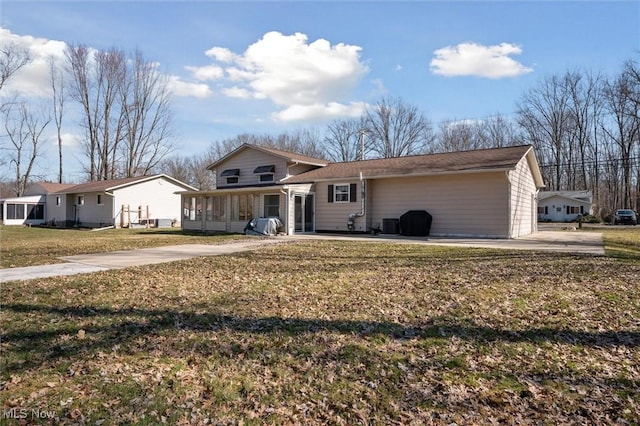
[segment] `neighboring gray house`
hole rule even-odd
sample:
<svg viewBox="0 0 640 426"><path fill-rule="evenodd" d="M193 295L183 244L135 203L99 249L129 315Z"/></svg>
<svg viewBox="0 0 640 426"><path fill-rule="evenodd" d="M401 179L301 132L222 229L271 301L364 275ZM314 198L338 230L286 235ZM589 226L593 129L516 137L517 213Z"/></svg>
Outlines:
<svg viewBox="0 0 640 426"><path fill-rule="evenodd" d="M396 219L409 210L425 210L433 216L430 235L502 238L515 238L537 231L537 193L544 186L533 147L524 146L336 163L276 150L245 144L209 167L216 175L218 184L216 191L184 191L182 227L186 230L241 232L252 217L279 216L287 234L306 232L368 232L381 229L386 219Z"/></svg>
<svg viewBox="0 0 640 426"><path fill-rule="evenodd" d="M540 221L565 222L576 221L578 216L593 215L592 195L591 191L584 190L582 191L541 191L538 195L538 217Z"/></svg>

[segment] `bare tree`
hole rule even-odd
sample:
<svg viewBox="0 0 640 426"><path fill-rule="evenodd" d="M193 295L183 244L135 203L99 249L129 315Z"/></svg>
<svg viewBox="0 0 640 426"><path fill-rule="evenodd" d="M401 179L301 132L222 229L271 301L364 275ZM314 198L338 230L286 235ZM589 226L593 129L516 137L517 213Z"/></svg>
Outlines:
<svg viewBox="0 0 640 426"><path fill-rule="evenodd" d="M170 107L171 98L169 93L167 79L158 72L154 63L146 61L141 51L136 51L126 78L126 85L122 85L122 109L124 129L124 142L122 147L123 167L123 174L127 177L139 175L145 175L159 163L173 148L170 142L172 135L172 113Z"/></svg>
<svg viewBox="0 0 640 426"><path fill-rule="evenodd" d="M494 148L510 146L522 144L522 140L518 134L518 131L513 121L508 119L500 114L498 114L483 121L482 126L483 130L480 137L486 139L480 144L486 148Z"/></svg>
<svg viewBox="0 0 640 426"><path fill-rule="evenodd" d="M41 118L45 115L32 112L26 103L5 107L4 114L4 127L8 138L12 146L12 153L10 163L14 168L14 189L16 196L22 196L30 182L32 175L34 165L40 153L40 149L43 142L41 138L43 132L51 120L50 118Z"/></svg>
<svg viewBox="0 0 640 426"><path fill-rule="evenodd" d="M433 148L435 152L446 152L463 151L482 148L485 148L484 144L487 139L483 133L484 131L483 122L476 120L453 120L440 123L439 131Z"/></svg>
<svg viewBox="0 0 640 426"><path fill-rule="evenodd" d="M329 158L334 161L339 162L346 162L369 157L372 150L371 144L367 143L364 119L348 119L346 120L336 120L328 125L324 141L324 148Z"/></svg>
<svg viewBox="0 0 640 426"><path fill-rule="evenodd" d="M545 175L545 181L549 183L549 189L555 190L564 189L563 174L563 165L565 152L564 148L568 139L572 120L569 107L570 98L565 79L556 75L543 80L539 85L526 93L520 102L518 108L518 122L523 130L527 139L535 146L543 164L542 170Z"/></svg>
<svg viewBox="0 0 640 426"><path fill-rule="evenodd" d="M87 169L90 181L94 181L98 179L98 170L96 161L98 149L99 121L100 115L98 111L99 103L98 94L94 93L97 89L93 89L94 83L94 78L92 75L91 52L87 46L81 45L76 46L69 46L66 51L66 55L68 64L68 71L70 75L70 94L72 98L81 104L83 113L82 124L86 133L86 138L84 142L85 148L85 154L89 160L89 165Z"/></svg>
<svg viewBox="0 0 640 426"><path fill-rule="evenodd" d="M158 172L166 174L184 182L201 190L207 190L215 188L215 174L206 168L215 161L210 157L206 155L195 155L190 157L182 156L175 156L167 158L158 164L155 168Z"/></svg>
<svg viewBox="0 0 640 426"><path fill-rule="evenodd" d="M81 104L83 111L82 124L87 134L85 149L89 162L87 172L91 180L111 179L115 177L143 175L148 173L171 151L172 119L168 82L158 71L153 63L145 60L141 52L137 51L132 60L127 61L124 51L114 49L92 52L85 46L70 46L67 51L71 97Z"/></svg>
<svg viewBox="0 0 640 426"><path fill-rule="evenodd" d="M56 126L58 150L58 183L63 183L63 154L62 147L63 143L62 136L62 125L66 98L64 74L60 68L56 64L54 58L50 57L49 59L50 73L50 80L52 92L52 101L53 119Z"/></svg>
<svg viewBox="0 0 640 426"><path fill-rule="evenodd" d="M633 184L632 180L634 169L638 167L638 158L640 154L640 104L634 101L640 92L640 81L633 79L633 66L627 65L620 74L605 85L605 107L611 115L611 125L603 127L606 134L616 146L618 155L617 160L620 164L621 174L620 197L611 208L624 207L630 207L638 201L632 195Z"/></svg>
<svg viewBox="0 0 640 426"><path fill-rule="evenodd" d="M430 122L420 113L416 107L408 105L400 98L389 99L385 98L368 108L365 117L365 127L373 152L383 158L389 158L424 153L433 139L433 134Z"/></svg>
<svg viewBox="0 0 640 426"><path fill-rule="evenodd" d="M8 79L31 61L31 58L28 50L20 47L14 43L9 43L0 48L0 91L1 91Z"/></svg>

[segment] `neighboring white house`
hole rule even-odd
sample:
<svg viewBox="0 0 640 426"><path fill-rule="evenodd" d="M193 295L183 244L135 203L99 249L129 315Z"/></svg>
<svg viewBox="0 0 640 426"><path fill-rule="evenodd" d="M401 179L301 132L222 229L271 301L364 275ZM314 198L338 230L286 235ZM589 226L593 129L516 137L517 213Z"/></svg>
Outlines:
<svg viewBox="0 0 640 426"><path fill-rule="evenodd" d="M579 216L589 215L593 215L592 192L585 190L583 191L541 191L538 195L538 219L541 221L564 222L576 221Z"/></svg>
<svg viewBox="0 0 640 426"><path fill-rule="evenodd" d="M384 224L398 219L409 210L427 211L432 217L430 235L505 238L514 238L532 233L537 230L537 193L544 185L533 147L522 146L338 163L329 163L324 160L245 144L209 167L217 175L217 190L203 192L191 191L183 193L183 229L235 232L241 232L252 217L279 216L287 234L303 232L369 232L384 229Z"/></svg>
<svg viewBox="0 0 640 426"><path fill-rule="evenodd" d="M193 191L195 188L164 174L149 176L145 176L90 182L73 186L47 195L47 209L46 220L59 225L89 227L103 227L107 226L124 227L150 220L160 220L164 223L178 223L181 217L181 208L179 191Z"/></svg>
<svg viewBox="0 0 640 426"><path fill-rule="evenodd" d="M31 192L40 192L40 194L20 197L20 203L11 198L3 200L3 224L39 224L46 223L58 226L70 227L74 226L91 228L110 226L120 227L149 222L155 225L159 221L164 225L176 224L182 217L180 191L195 191L195 188L173 178L163 175L146 176L91 182L75 185L64 185L53 191L51 183L40 183L33 185ZM23 219L10 219L19 216Z"/></svg>
<svg viewBox="0 0 640 426"><path fill-rule="evenodd" d="M46 217L46 195L53 192L65 189L73 185L71 185L44 182L34 184L29 187L24 196L0 199L0 222L4 225L37 225L45 223Z"/></svg>

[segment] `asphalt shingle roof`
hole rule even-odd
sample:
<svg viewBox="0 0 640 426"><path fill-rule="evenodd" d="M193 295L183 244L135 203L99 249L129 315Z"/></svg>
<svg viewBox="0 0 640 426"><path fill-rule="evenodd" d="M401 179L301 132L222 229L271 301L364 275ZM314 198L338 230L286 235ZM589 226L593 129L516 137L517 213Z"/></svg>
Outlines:
<svg viewBox="0 0 640 426"><path fill-rule="evenodd" d="M302 183L326 180L358 178L362 172L363 178L371 178L389 176L428 174L509 168L515 167L525 154L531 149L530 145L510 147L421 155L337 163L330 163L326 166L282 180L283 183Z"/></svg>
<svg viewBox="0 0 640 426"><path fill-rule="evenodd" d="M46 193L50 193L59 192L71 187L75 185L73 184L65 184L49 182L37 182L37 185L41 187Z"/></svg>
<svg viewBox="0 0 640 426"><path fill-rule="evenodd" d="M327 160L322 159L282 150L271 148L245 143L233 151L208 166L207 169L212 170L218 167L222 163L242 150L249 148L269 153L276 156L283 158L291 162L296 162L313 165L324 166L329 163Z"/></svg>
<svg viewBox="0 0 640 426"><path fill-rule="evenodd" d="M124 178L119 179L95 181L85 183L71 186L62 190L56 191L59 193L70 193L93 192L99 192L108 190L112 188L117 187L138 181L151 179L153 176L140 176L136 177Z"/></svg>

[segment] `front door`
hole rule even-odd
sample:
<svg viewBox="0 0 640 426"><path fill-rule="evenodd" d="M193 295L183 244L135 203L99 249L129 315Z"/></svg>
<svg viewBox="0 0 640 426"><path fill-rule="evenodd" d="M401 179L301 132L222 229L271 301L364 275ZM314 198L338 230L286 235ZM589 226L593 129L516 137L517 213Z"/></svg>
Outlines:
<svg viewBox="0 0 640 426"><path fill-rule="evenodd" d="M296 194L294 197L294 204L295 202L294 211L295 223L294 232L314 232L314 194Z"/></svg>

